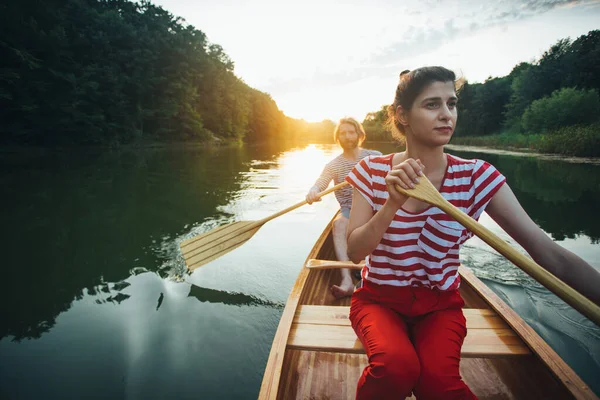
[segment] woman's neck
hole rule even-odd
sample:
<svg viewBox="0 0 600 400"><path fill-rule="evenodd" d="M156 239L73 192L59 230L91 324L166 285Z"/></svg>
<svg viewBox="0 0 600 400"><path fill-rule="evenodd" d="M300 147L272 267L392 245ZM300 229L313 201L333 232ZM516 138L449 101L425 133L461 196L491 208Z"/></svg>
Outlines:
<svg viewBox="0 0 600 400"><path fill-rule="evenodd" d="M405 152L401 153L401 158L397 161L400 162L410 158L417 160L418 158L425 166L425 173L428 177L433 176L444 175L447 168L447 160L442 146L434 148L419 146L411 146L407 143Z"/></svg>

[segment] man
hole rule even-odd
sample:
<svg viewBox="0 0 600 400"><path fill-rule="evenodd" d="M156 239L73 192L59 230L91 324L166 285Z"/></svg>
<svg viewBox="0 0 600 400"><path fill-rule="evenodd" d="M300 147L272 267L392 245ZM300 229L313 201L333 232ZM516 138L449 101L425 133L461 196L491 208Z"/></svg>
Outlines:
<svg viewBox="0 0 600 400"><path fill-rule="evenodd" d="M344 118L339 121L334 131L334 140L343 148L343 153L328 163L314 185L306 196L306 201L310 204L320 200L318 193L326 189L332 179L335 185L344 182L347 175L361 159L370 155L382 155L379 151L364 149L360 147L366 137L365 131L360 123L352 118ZM347 250L346 234L352 201L352 188L348 186L334 192L340 205L341 212L333 223L333 232L334 246L337 258L341 261L349 261ZM337 298L341 298L352 295L354 287L351 274L349 269L341 269L341 281L339 285L333 285L330 289L332 294Z"/></svg>

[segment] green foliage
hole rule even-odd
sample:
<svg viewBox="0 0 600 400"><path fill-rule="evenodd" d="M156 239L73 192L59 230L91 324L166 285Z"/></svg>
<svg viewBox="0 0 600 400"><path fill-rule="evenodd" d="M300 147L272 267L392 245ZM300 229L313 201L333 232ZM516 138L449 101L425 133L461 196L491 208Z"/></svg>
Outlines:
<svg viewBox="0 0 600 400"><path fill-rule="evenodd" d="M116 145L138 141L200 141L218 138L241 140L249 133L254 141L285 134L283 115L273 101L261 101L260 112L251 101L259 95L233 74L234 64L219 45L209 43L204 33L148 1L137 3L125 0L67 0L63 1L14 0L3 3L0 9L0 58L4 61L0 73L0 141L5 143L49 145L64 144L87 144ZM260 124L261 113L269 122Z"/></svg>
<svg viewBox="0 0 600 400"><path fill-rule="evenodd" d="M460 137L453 137L451 143L459 145L488 147L525 150L529 150L542 153L549 153L583 157L600 157L600 123L593 123L595 124L568 126L549 131L544 134L537 134L531 135L508 133L486 136Z"/></svg>
<svg viewBox="0 0 600 400"><path fill-rule="evenodd" d="M522 125L521 118L526 109L536 100L549 96L558 89L569 87L576 87L580 89L593 89L600 92L600 76L597 72L597 66L600 61L600 30L595 30L581 36L573 42L568 39L561 39L547 51L543 55L538 62L522 68L518 71L513 70L514 76L510 100L506 106L505 120L504 127L512 131L519 131L526 128Z"/></svg>
<svg viewBox="0 0 600 400"><path fill-rule="evenodd" d="M574 88L563 88L552 93L552 95L532 102L525 111L522 118L522 125L526 132L534 132L543 133L549 130L571 125L583 124L587 124L600 120L600 98L597 92L593 89L585 90L578 90Z"/></svg>
<svg viewBox="0 0 600 400"><path fill-rule="evenodd" d="M274 100L267 94L253 89L250 94L250 98L251 110L249 115L247 139L252 142L263 140L270 140L278 138L284 138L288 135L287 118L278 108Z"/></svg>
<svg viewBox="0 0 600 400"><path fill-rule="evenodd" d="M387 112L388 106L383 104L379 111L373 112L368 113L365 117L362 123L368 140L375 141L392 141L392 135L389 128L386 124L387 118Z"/></svg>
<svg viewBox="0 0 600 400"><path fill-rule="evenodd" d="M502 133L502 134L483 136L461 136L463 137L454 136L451 140L451 144L470 146L489 147L524 150L532 150L536 149L536 142L538 144L542 135L528 135L509 133Z"/></svg>
<svg viewBox="0 0 600 400"><path fill-rule="evenodd" d="M460 99L458 105L460 123L457 125L456 136L489 135L497 132L501 129L503 122L503 111L511 95L511 83L512 81L510 77L504 77L502 78L489 78L482 84L470 84L466 83L461 90L459 96Z"/></svg>
<svg viewBox="0 0 600 400"><path fill-rule="evenodd" d="M564 127L550 132L546 135L543 135L541 142L538 147L539 152L563 154L564 155L587 157L600 157L600 122L595 124Z"/></svg>

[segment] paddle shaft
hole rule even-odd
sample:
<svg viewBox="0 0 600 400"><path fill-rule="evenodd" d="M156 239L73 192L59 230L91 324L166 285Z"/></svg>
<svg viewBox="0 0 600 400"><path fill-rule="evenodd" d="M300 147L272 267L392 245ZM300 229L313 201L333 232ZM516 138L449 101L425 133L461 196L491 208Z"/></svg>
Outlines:
<svg viewBox="0 0 600 400"><path fill-rule="evenodd" d="M355 264L350 261L323 260L318 259L309 259L305 264L306 268L318 270L323 269L346 269L360 270L365 266L365 262L363 260L361 263Z"/></svg>
<svg viewBox="0 0 600 400"><path fill-rule="evenodd" d="M427 199L421 198L421 199L441 209L476 235L552 292L592 321L600 327L600 307L568 285L551 273L523 254L516 250L507 243L481 224L457 208L449 202L439 192L433 200L430 195ZM398 191L408 196L415 197L410 195L412 190L406 190L396 185Z"/></svg>
<svg viewBox="0 0 600 400"><path fill-rule="evenodd" d="M187 240L181 243L180 246L184 260L189 270L191 271L231 251L240 246L251 238L262 225L273 219L308 203L303 201L258 221L253 222L249 221L240 221L217 228L196 237ZM319 198L347 185L346 181L318 194Z"/></svg>
<svg viewBox="0 0 600 400"><path fill-rule="evenodd" d="M260 226L271 220L280 216L286 213L296 209L308 203L305 199L304 201L298 203L276 213L263 219L258 221L252 225L253 227ZM337 190L341 189L349 184L348 182L343 182L339 184L334 186L333 187L322 192L318 193L318 197L322 197L328 194Z"/></svg>

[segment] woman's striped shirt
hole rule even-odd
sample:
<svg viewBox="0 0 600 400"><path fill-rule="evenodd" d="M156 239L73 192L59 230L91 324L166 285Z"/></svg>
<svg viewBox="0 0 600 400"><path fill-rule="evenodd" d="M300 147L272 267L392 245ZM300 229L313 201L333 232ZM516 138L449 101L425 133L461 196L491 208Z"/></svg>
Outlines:
<svg viewBox="0 0 600 400"><path fill-rule="evenodd" d="M458 273L460 247L473 234L437 207L431 206L419 213L412 213L400 208L377 246L370 255L366 257L366 264L362 272L363 279L376 284L398 286L421 286L446 290L453 290L458 288L460 281ZM445 199L470 216L477 220L493 196L505 182L505 178L493 165L481 160L466 160L447 154L447 169L440 191ZM388 196L385 180L387 173L391 170L393 154L382 156L371 156L361 160L345 179L363 195L375 212L383 206Z"/></svg>

